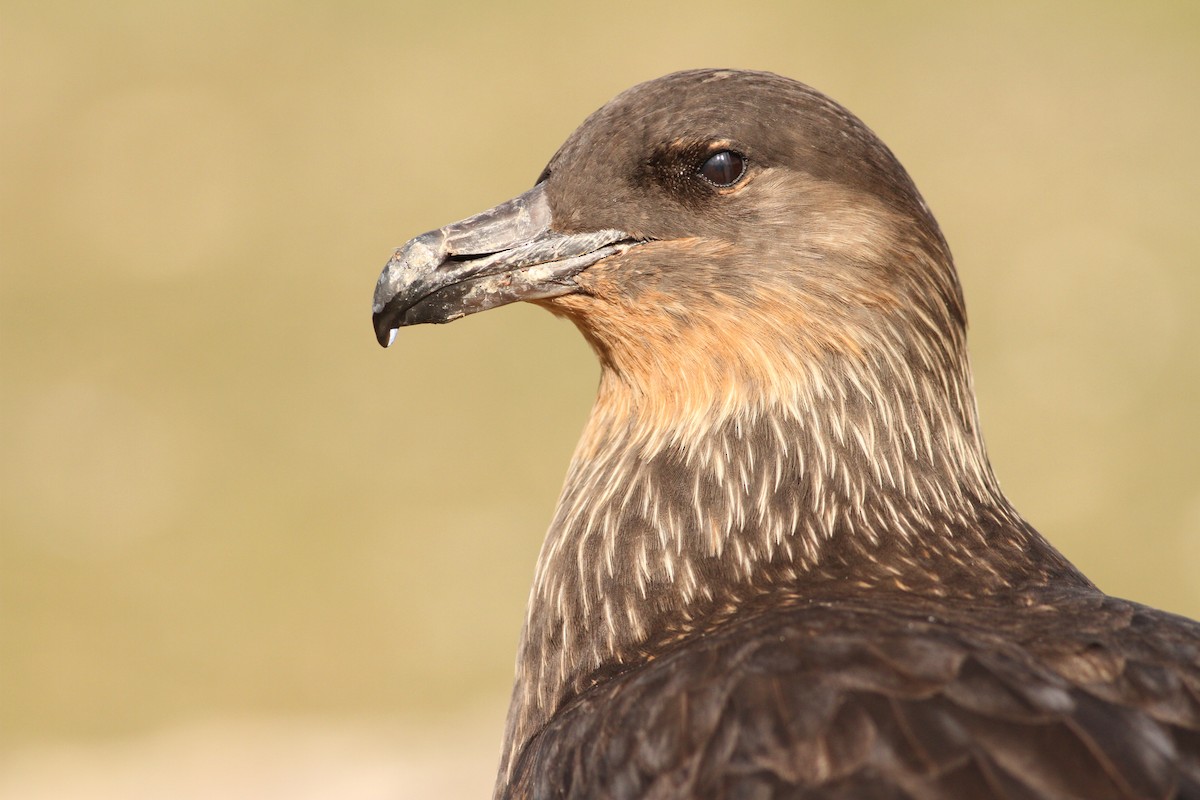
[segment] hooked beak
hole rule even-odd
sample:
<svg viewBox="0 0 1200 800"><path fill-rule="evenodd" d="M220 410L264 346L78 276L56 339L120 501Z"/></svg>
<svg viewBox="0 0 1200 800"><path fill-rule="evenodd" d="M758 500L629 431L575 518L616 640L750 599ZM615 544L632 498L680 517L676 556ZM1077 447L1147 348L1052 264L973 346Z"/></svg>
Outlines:
<svg viewBox="0 0 1200 800"><path fill-rule="evenodd" d="M628 233L612 229L568 235L554 230L543 183L529 191L480 214L414 238L394 253L379 277L373 301L373 323L378 342L386 348L392 343L399 327L422 323L446 323L464 316L517 301L551 298L579 290L573 279L586 268L606 257L624 252L637 243Z"/></svg>

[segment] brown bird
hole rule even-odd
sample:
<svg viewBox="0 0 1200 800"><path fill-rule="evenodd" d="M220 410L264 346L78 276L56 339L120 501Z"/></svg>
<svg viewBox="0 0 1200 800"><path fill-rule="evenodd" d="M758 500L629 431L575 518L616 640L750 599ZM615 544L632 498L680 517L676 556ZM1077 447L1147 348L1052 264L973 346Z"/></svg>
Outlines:
<svg viewBox="0 0 1200 800"><path fill-rule="evenodd" d="M950 252L931 212L895 156L860 120L804 84L767 73L701 69L678 73L631 88L590 116L554 155L533 189L488 211L413 239L390 259L374 292L374 327L385 346L402 325L444 322L521 299L574 321L603 364L599 390L536 566L495 794L504 798L1200 798L1200 623L1103 594L1017 513L997 485L981 439L966 349L964 304Z"/></svg>

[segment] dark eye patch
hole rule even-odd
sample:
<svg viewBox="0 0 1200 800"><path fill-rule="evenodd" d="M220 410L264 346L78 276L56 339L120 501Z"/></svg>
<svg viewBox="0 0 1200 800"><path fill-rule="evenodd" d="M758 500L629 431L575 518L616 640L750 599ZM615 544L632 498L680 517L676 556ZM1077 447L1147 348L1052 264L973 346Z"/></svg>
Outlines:
<svg viewBox="0 0 1200 800"><path fill-rule="evenodd" d="M632 179L634 185L648 191L664 191L675 201L690 207L701 208L708 204L719 201L724 192L713 191L727 189L743 180L749 171L749 159L738 144L723 137L679 139L663 143L653 149L635 168Z"/></svg>

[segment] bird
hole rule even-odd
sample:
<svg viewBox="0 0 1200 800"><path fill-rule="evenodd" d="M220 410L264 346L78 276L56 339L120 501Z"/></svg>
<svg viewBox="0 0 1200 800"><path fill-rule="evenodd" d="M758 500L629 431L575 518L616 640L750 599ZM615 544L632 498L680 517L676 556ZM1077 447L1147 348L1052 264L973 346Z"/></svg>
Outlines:
<svg viewBox="0 0 1200 800"><path fill-rule="evenodd" d="M416 237L394 252L376 283L372 311L376 337L386 347L401 327L452 320L517 301L529 301L573 322L601 362L598 391L534 569L495 789L495 798L1007 798L1200 798L1200 623L1103 593L1015 510L998 485L981 434L966 346L966 310L951 251L927 203L888 146L846 108L801 82L766 72L705 68L675 73L631 87L588 117L555 153L530 190L475 216Z"/></svg>

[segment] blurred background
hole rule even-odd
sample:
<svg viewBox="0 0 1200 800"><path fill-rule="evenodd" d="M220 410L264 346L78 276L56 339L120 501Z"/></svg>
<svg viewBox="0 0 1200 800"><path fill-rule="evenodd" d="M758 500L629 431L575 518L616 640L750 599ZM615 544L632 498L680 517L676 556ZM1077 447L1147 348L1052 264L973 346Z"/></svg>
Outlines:
<svg viewBox="0 0 1200 800"><path fill-rule="evenodd" d="M533 307L509 307L447 326L405 330L389 352L375 345L368 319L372 285L391 250L411 236L486 208L529 187L557 146L587 114L629 85L684 67L725 66L773 70L811 83L847 105L879 133L915 177L954 248L972 317L971 342L984 427L999 477L1020 510L1108 592L1200 617L1200 224L1200 3L1023 3L592 3L1 1L0 26L0 798L478 798L490 792L519 627L537 550L598 377L595 361L574 328Z"/></svg>

